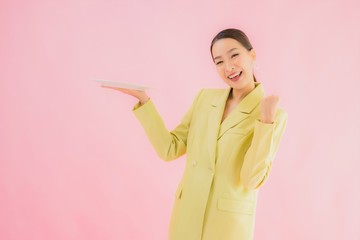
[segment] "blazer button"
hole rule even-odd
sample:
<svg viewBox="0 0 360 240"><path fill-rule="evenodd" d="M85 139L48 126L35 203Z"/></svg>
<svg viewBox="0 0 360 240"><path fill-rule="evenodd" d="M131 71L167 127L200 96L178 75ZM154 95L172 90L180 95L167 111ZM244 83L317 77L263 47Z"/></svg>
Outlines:
<svg viewBox="0 0 360 240"><path fill-rule="evenodd" d="M198 163L196 161L192 161L192 165L194 166Z"/></svg>

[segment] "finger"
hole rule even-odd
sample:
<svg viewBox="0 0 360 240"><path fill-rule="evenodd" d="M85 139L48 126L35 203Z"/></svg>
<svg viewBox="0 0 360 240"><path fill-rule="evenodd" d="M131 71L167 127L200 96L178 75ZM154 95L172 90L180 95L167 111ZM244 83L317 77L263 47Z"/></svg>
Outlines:
<svg viewBox="0 0 360 240"><path fill-rule="evenodd" d="M106 88L117 90L127 90L123 88L118 88L109 86L101 85L101 87Z"/></svg>
<svg viewBox="0 0 360 240"><path fill-rule="evenodd" d="M101 85L101 87L105 88L109 88L114 89L114 87L104 86L106 85Z"/></svg>

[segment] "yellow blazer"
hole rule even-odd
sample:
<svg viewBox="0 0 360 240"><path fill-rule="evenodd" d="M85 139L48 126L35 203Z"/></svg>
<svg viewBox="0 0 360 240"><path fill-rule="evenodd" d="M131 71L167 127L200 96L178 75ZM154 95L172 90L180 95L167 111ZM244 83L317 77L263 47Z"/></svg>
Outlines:
<svg viewBox="0 0 360 240"><path fill-rule="evenodd" d="M274 123L261 123L260 118L260 104L264 94L262 83L256 82L255 87L221 123L225 105L231 89L201 89L197 95L192 105L183 118L180 124L171 131L167 130L161 117L155 107L151 99L142 106L139 101L133 108L133 112L144 129L147 136L160 158L166 161L171 161L186 153L186 164L184 173L175 193L174 205L169 226L168 240L253 240L258 189L262 186L267 179L278 147L286 126L288 115L282 108L278 108Z"/></svg>

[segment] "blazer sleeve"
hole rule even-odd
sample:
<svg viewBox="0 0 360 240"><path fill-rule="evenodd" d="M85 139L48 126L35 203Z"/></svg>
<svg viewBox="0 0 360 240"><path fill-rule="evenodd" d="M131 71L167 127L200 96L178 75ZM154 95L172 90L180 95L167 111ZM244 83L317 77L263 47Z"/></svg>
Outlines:
<svg viewBox="0 0 360 240"><path fill-rule="evenodd" d="M198 99L200 95L203 90L200 90L197 94L191 106L183 117L180 123L171 131L166 128L162 118L158 112L152 100L151 99L142 105L141 106L139 101L133 108L132 110L138 120L142 126L150 142L160 158L165 161L170 161L175 159L185 154L186 150L188 133L196 104Z"/></svg>
<svg viewBox="0 0 360 240"><path fill-rule="evenodd" d="M246 153L244 159L243 165L241 169L240 176L241 181L246 189L258 189L266 182L275 156L279 146L280 141L286 128L287 123L288 115L283 109L279 108L274 123L263 123L258 119L255 120L254 133L253 138L251 144Z"/></svg>

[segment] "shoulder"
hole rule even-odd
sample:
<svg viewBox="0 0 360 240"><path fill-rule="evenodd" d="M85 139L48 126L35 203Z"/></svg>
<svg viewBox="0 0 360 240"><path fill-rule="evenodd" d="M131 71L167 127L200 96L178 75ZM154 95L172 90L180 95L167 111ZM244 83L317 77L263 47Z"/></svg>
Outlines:
<svg viewBox="0 0 360 240"><path fill-rule="evenodd" d="M203 88L198 91L196 98L206 99L208 100L215 99L222 95L228 89L214 88Z"/></svg>
<svg viewBox="0 0 360 240"><path fill-rule="evenodd" d="M193 102L193 106L196 108L201 106L201 108L205 107L206 105L210 105L216 101L226 90L226 89L205 88L204 88L203 88L199 90L198 91Z"/></svg>

